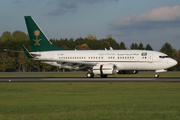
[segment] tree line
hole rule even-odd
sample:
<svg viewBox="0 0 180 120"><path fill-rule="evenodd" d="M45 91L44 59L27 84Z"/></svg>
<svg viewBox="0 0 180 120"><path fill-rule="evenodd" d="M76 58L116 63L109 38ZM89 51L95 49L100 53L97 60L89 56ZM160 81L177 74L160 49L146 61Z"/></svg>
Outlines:
<svg viewBox="0 0 180 120"><path fill-rule="evenodd" d="M5 52L4 49L7 49L19 51L23 51L21 47L21 44L25 45L29 51L32 51L28 35L21 31L15 31L12 33L8 31L5 31L0 38L0 72L30 72L34 71L39 72L44 71L42 72L53 71L62 71L62 69L58 69L57 67L49 66L51 65L44 64L38 61L35 61L26 57L25 54L12 52ZM104 50L105 48L109 49L111 47L114 49L123 49L121 50L130 49L149 50L153 50L150 44L145 45L145 47L142 43L136 44L138 43L132 43L129 47L129 48L126 46L124 42L117 43L113 38L112 35L108 35L106 38L97 40L96 36L90 34L86 36L88 37L86 38L82 38L72 39L74 38L66 39L50 39L50 40L54 45L70 50L75 50L73 49L80 50ZM166 43L162 45L161 49L159 51L164 53L171 57L172 58L177 60L178 61L178 65L170 69L173 70L180 70L180 63L179 65L180 57L180 50L175 50L170 44L166 42Z"/></svg>

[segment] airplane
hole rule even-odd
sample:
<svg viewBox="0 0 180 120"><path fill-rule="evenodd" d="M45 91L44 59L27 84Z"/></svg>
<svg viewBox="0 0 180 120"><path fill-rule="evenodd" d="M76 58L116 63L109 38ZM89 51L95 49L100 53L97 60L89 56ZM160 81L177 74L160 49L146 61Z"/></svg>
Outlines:
<svg viewBox="0 0 180 120"><path fill-rule="evenodd" d="M109 75L112 75L124 73L128 73L128 71L132 71L131 73L137 74L136 73L140 70L154 70L155 72L155 78L159 78L159 72L166 72L168 68L175 66L177 63L177 61L171 58L167 55L163 53L155 51L143 50L113 50L112 46L109 51L105 47L105 50L69 50L53 45L46 36L31 16L25 16L25 20L29 36L32 49L32 52L29 52L24 45L21 45L22 48L24 52L23 53L29 58L54 66L61 68L69 69L72 70L72 69L79 70L86 70L88 71L86 75L87 78L93 78L95 74L96 75L100 75L102 77L100 78L105 78ZM7 48L6 51L8 51Z"/></svg>

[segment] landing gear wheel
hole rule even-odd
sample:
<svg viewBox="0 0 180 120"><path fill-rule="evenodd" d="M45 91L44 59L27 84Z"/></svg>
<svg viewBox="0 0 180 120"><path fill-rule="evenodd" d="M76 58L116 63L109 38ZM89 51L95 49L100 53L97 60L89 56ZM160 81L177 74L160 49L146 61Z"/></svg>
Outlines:
<svg viewBox="0 0 180 120"><path fill-rule="evenodd" d="M159 76L157 72L155 75L155 78L158 78Z"/></svg>
<svg viewBox="0 0 180 120"><path fill-rule="evenodd" d="M102 79L103 78L107 78L107 75L100 75Z"/></svg>
<svg viewBox="0 0 180 120"><path fill-rule="evenodd" d="M87 72L89 73L86 74L87 78L93 78L94 76L94 74L92 73Z"/></svg>

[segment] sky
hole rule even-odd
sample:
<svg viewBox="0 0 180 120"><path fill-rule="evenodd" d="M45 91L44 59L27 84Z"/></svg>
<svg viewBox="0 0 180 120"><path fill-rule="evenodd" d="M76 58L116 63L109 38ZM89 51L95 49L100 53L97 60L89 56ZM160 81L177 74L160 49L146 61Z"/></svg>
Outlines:
<svg viewBox="0 0 180 120"><path fill-rule="evenodd" d="M107 37L105 36L112 34L112 36L118 43L123 42L129 48L132 43L143 43L144 47L145 45L150 44L154 50L159 51L163 45L167 42L171 44L176 50L180 50L180 0L0 0L0 37L5 31L9 31L12 33L17 30L25 32L27 35L27 30L24 19L24 16L32 16L35 21L41 28L48 38L51 39L71 38L76 39L80 37L86 38L88 34L95 35L98 39L102 39Z"/></svg>

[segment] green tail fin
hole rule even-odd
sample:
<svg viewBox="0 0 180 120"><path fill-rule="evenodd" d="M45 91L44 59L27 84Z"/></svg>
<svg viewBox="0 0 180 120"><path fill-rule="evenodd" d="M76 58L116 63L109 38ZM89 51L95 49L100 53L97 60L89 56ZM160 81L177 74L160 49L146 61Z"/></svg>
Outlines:
<svg viewBox="0 0 180 120"><path fill-rule="evenodd" d="M28 58L33 58L33 57L22 43L21 46L25 54Z"/></svg>
<svg viewBox="0 0 180 120"><path fill-rule="evenodd" d="M67 50L63 48L61 48L56 46L51 43L43 32L33 19L31 16L25 16L25 19L27 28L29 35L30 40L33 53L34 52L43 51L47 51L62 50Z"/></svg>

